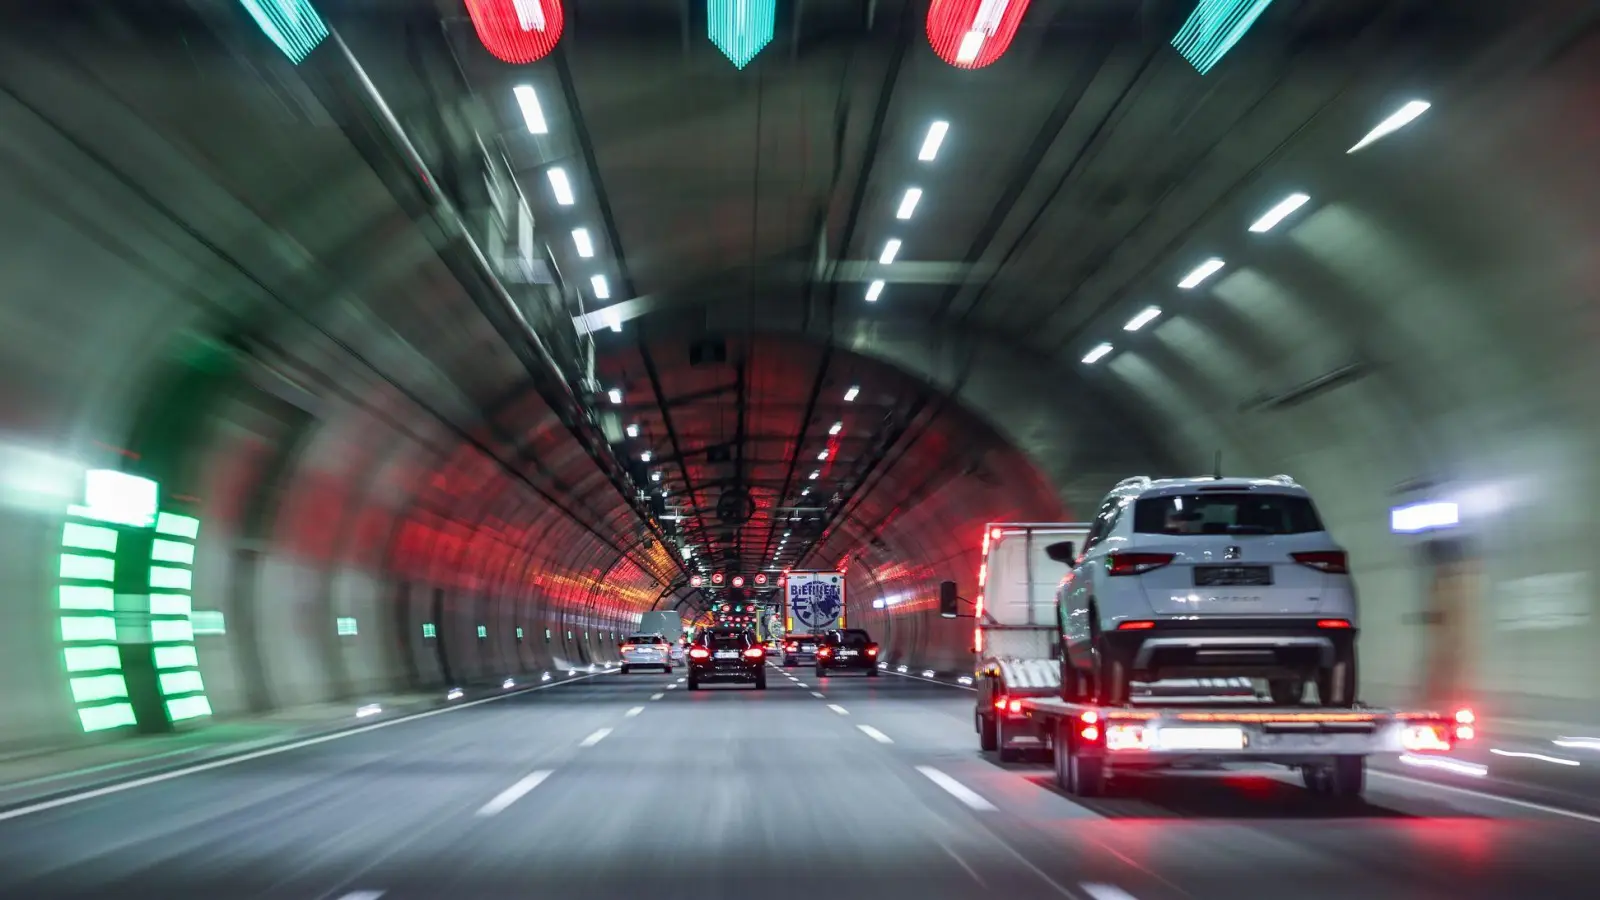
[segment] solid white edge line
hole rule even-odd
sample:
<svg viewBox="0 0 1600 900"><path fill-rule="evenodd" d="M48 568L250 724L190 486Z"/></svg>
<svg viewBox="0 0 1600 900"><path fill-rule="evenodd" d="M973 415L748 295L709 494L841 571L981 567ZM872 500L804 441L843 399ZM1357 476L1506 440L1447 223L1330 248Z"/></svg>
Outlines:
<svg viewBox="0 0 1600 900"><path fill-rule="evenodd" d="M918 771L939 787L970 808L982 811L992 811L998 809L994 804L939 769L923 765L915 767Z"/></svg>
<svg viewBox="0 0 1600 900"><path fill-rule="evenodd" d="M1387 772L1368 767L1368 774L1418 785L1494 801L1599 825L1600 816L1578 812L1535 802L1522 800L1437 782Z"/></svg>
<svg viewBox="0 0 1600 900"><path fill-rule="evenodd" d="M642 713L646 709L642 706L638 706L631 708L624 714L626 718L634 717Z"/></svg>
<svg viewBox="0 0 1600 900"><path fill-rule="evenodd" d="M597 730L585 738L579 744L580 747L591 747L597 744L610 734L614 730L608 726Z"/></svg>
<svg viewBox="0 0 1600 900"><path fill-rule="evenodd" d="M539 770L529 774L498 794L476 812L478 817L488 817L498 814L535 788L552 774L552 770Z"/></svg>
<svg viewBox="0 0 1600 900"><path fill-rule="evenodd" d="M887 744L891 744L895 742L887 735L881 731L869 725L859 724L856 727L869 737L880 743Z"/></svg>
<svg viewBox="0 0 1600 900"><path fill-rule="evenodd" d="M837 704L829 704L830 709L841 715L849 715L849 712L843 707Z"/></svg>
<svg viewBox="0 0 1600 900"><path fill-rule="evenodd" d="M605 673L591 673L560 682L553 682L410 715L396 719L293 742L282 745L127 781L16 808L0 811L0 823L32 814L179 778L192 774L218 769L354 736L372 731L505 699L521 694L570 684Z"/></svg>
<svg viewBox="0 0 1600 900"><path fill-rule="evenodd" d="M1095 900L1136 900L1135 896L1123 889L1113 885L1097 883L1082 883L1080 886L1085 893Z"/></svg>

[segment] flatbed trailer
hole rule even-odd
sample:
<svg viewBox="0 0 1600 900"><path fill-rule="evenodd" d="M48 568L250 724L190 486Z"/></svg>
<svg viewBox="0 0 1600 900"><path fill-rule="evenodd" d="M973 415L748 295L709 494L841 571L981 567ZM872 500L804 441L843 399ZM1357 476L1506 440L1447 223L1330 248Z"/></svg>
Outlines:
<svg viewBox="0 0 1600 900"><path fill-rule="evenodd" d="M1042 697L1018 700L1019 716L1031 725L1038 742L1051 748L1057 780L1067 793L1088 798L1103 794L1107 779L1120 772L1251 762L1279 764L1299 771L1307 788L1320 796L1351 798L1364 793L1367 757L1382 754L1442 755L1475 736L1473 712L1401 711L1363 707L1345 709L1246 705L1137 705L1109 707Z"/></svg>

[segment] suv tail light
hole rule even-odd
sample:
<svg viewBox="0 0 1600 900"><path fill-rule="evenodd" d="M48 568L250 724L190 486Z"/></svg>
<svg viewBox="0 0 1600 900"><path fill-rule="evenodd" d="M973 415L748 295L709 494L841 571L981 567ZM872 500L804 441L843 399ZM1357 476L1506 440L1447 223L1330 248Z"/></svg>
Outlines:
<svg viewBox="0 0 1600 900"><path fill-rule="evenodd" d="M789 651L798 651L798 644L794 642L790 642L785 645L785 649Z"/></svg>
<svg viewBox="0 0 1600 900"><path fill-rule="evenodd" d="M764 656L765 650L760 647L752 647L745 650L743 655L747 658L758 659Z"/></svg>
<svg viewBox="0 0 1600 900"><path fill-rule="evenodd" d="M870 657L874 657L878 655L879 651L879 646L876 644L870 644L865 651L866 655Z"/></svg>
<svg viewBox="0 0 1600 900"><path fill-rule="evenodd" d="M710 656L710 651L703 647L694 647L689 652L689 656L694 659L708 659Z"/></svg>
<svg viewBox="0 0 1600 900"><path fill-rule="evenodd" d="M1315 551L1313 552L1300 552L1290 554L1292 559L1298 564L1330 574L1348 574L1347 554L1343 551Z"/></svg>
<svg viewBox="0 0 1600 900"><path fill-rule="evenodd" d="M825 646L817 648L816 655L825 657L832 655L832 648Z"/></svg>
<svg viewBox="0 0 1600 900"><path fill-rule="evenodd" d="M1133 553L1116 553L1107 555L1108 575L1113 576L1137 575L1163 567L1171 563L1176 554L1164 553Z"/></svg>

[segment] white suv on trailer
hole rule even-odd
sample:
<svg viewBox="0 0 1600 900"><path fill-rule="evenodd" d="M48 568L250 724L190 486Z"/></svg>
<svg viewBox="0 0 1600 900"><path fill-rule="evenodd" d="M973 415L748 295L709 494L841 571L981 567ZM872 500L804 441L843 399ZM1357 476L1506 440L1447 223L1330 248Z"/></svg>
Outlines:
<svg viewBox="0 0 1600 900"><path fill-rule="evenodd" d="M1329 536L1307 492L1288 475L1264 479L1226 478L1124 479L1105 498L1082 549L1063 543L1050 546L1050 555L1073 566L1056 593L1062 648L1062 689L1065 699L1118 705L1128 703L1131 683L1202 677L1248 677L1266 680L1275 704L1299 705L1308 682L1316 685L1320 705L1348 707L1356 701L1357 602L1345 551Z"/></svg>

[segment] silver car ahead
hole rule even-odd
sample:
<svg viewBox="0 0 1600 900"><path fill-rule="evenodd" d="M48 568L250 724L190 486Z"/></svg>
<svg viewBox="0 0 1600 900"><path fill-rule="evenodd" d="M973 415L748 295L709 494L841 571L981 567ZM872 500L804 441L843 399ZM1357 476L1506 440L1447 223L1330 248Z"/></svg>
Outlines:
<svg viewBox="0 0 1600 900"><path fill-rule="evenodd" d="M640 633L629 636L620 647L622 660L621 672L626 675L631 669L641 667L660 667L665 673L671 673L673 662L669 644L661 634Z"/></svg>

